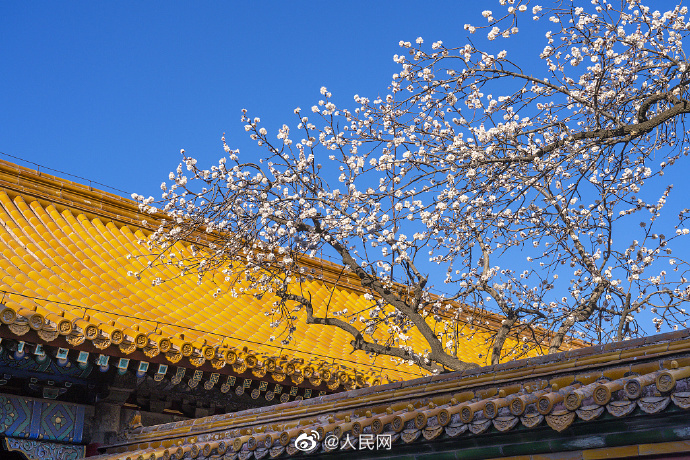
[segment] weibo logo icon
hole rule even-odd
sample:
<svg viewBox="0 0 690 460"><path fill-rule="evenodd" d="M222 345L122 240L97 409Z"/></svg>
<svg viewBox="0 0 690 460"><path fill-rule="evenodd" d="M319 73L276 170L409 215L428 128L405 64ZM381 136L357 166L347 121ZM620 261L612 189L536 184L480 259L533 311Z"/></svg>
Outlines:
<svg viewBox="0 0 690 460"><path fill-rule="evenodd" d="M312 450L316 447L317 443L320 439L319 433L312 430L309 434L303 433L298 436L295 441L295 447L299 450L305 452Z"/></svg>

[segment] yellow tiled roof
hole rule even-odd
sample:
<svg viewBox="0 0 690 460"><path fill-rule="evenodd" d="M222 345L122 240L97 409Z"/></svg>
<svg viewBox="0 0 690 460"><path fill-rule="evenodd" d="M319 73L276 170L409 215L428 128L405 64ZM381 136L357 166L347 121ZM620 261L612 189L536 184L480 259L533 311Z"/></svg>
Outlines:
<svg viewBox="0 0 690 460"><path fill-rule="evenodd" d="M237 459L292 458L315 454L323 459L330 451L337 456L344 448L345 439L350 439L355 447L361 434L391 436L389 459L423 450L426 459L454 450L486 455L492 444L505 446L528 445L525 451L552 450L555 444L542 442L552 428L572 442L573 432L562 431L574 424L601 424L602 433L610 420L599 415L607 412L619 420L632 416L639 428L643 417L650 416L650 428L672 413L690 409L687 387L690 383L690 328L680 331L495 365L326 396L320 398L146 427L130 425L120 442L107 447L107 453L93 459L106 460L189 458L207 459L228 458ZM306 452L300 452L295 445L298 435L318 432L317 442ZM626 439L616 435L618 442L635 443L635 434ZM608 458L608 451L598 451L596 456L576 458ZM587 433L594 433L597 425L591 425ZM429 443L438 443L438 448L432 449ZM350 452L352 458L358 458L357 452Z"/></svg>
<svg viewBox="0 0 690 460"><path fill-rule="evenodd" d="M293 343L284 348L272 345L268 338L276 333L264 313L270 310L274 299L264 296L261 300L249 295L236 298L222 292L214 297L217 286L223 286L223 276L208 277L199 285L195 277L181 278L155 286L150 281L156 277L171 278L172 273L158 267L146 271L140 280L127 275L131 271L140 271L151 256L138 241L147 237L136 203L102 191L0 161L0 289L6 291L0 321L15 335L22 336L32 330L45 342L54 342L62 336L71 346L78 346L87 340L104 354L114 351L128 355L136 351L174 363L197 366L210 363L215 370L230 365L235 373L251 372L259 378L268 373L277 380L283 378L298 383L311 376L313 385L319 385L319 378L331 381L330 388L367 385L384 376L391 380L405 380L426 374L417 367L404 363L398 364L383 356L371 357L362 352L352 353L349 334L333 327L305 324L302 317ZM307 285L316 305L331 302L351 312L363 310L370 305L348 276L336 287L330 281L333 264L318 260L322 274ZM488 330L484 332L473 331L461 344L459 359L486 365L486 341L491 336ZM417 351L426 348L422 338L413 334L410 343ZM286 356L286 361L271 361Z"/></svg>

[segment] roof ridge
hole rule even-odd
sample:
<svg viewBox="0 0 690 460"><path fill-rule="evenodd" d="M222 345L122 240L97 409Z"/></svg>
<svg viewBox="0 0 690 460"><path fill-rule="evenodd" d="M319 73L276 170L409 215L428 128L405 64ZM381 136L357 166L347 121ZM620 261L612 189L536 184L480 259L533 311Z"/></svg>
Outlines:
<svg viewBox="0 0 690 460"><path fill-rule="evenodd" d="M231 431L248 429L257 434L265 424L283 425L276 430L292 430L290 436L294 438L298 433L290 427L300 428L316 423L328 414L338 416L341 423L343 414L348 411L363 415L366 408L390 406L396 412L424 411L426 403L412 404L411 400L435 402L431 411L442 405L452 406L455 414L463 401L469 401L462 392L485 395L479 399L505 398L509 393L501 395L500 387L521 382L544 379L543 388L562 393L568 383L571 389L584 385L595 386L603 378L612 381L624 376L623 372L598 371L614 367L628 369L627 377L634 378L636 368L640 374L654 374L654 370L675 369L690 365L690 358L683 358L678 361L668 359L690 351L690 329L642 338L568 351L536 358L527 358L503 364L485 366L478 368L348 391L307 400L290 402L273 406L140 428L125 441L109 446L109 450L130 446L128 450L161 440L180 439L193 443L199 436L222 432L231 437L241 437ZM527 388L527 393L533 393L540 388ZM658 360L659 368L647 364ZM377 415L368 411L368 420ZM577 371L588 371L582 375ZM565 379L564 374L573 378Z"/></svg>

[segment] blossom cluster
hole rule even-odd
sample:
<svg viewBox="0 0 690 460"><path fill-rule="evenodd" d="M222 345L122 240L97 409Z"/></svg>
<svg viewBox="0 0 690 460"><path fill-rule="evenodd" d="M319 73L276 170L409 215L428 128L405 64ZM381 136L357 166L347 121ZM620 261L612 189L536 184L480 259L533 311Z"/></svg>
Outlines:
<svg viewBox="0 0 690 460"><path fill-rule="evenodd" d="M168 215L151 240L163 251L203 230L210 242L196 259L174 261L175 267L202 275L211 270L223 270L234 294L262 292L276 297L272 326L284 327L283 340L288 343L300 320L326 314L331 323L354 334L348 325L363 335L352 342L366 352L379 353L385 346L396 359L456 368L458 351L476 328L487 328L487 310L502 315L488 345L493 361L543 348L553 351L575 336L594 343L625 339L646 333L638 315L654 310L653 328L685 326L686 314L681 305L690 299L686 261L672 252L686 244L688 209L663 214L672 186L655 193L666 171L682 163L690 145L681 121L688 108L688 68L681 43L690 27L684 6L662 13L630 0L618 7L604 0L593 0L589 6L539 6L520 1L501 0L502 13L482 12L488 25L464 27L472 33L486 28L488 41L516 34L518 16L531 13L534 19L549 18L544 47L537 51L543 67L526 72L502 50L484 51L469 43L451 48L442 42L400 41L403 54L393 57L399 66L386 95L372 99L356 94L353 108L340 107L326 87L308 115L295 108L296 122L271 135L258 118L242 114L245 129L265 155L259 162L248 161L222 139L227 156L208 170L188 156L162 187L162 210ZM308 300L310 274L303 261L326 251L361 281L371 305L366 312L346 312L337 305L315 307ZM428 350L415 350L408 345L412 334L420 334L429 344ZM142 209L153 210L153 199L140 198Z"/></svg>

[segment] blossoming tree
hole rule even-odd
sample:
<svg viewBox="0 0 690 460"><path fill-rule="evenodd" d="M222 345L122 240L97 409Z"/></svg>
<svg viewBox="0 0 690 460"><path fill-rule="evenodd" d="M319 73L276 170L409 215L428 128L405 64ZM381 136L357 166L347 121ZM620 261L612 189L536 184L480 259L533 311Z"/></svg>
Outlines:
<svg viewBox="0 0 690 460"><path fill-rule="evenodd" d="M475 321L473 311L495 311L503 318L488 347L493 364L517 352L506 344L508 338L529 338L527 346L555 353L570 336L598 343L645 334L644 317L658 330L685 324L683 305L690 295L682 253L688 209L664 209L672 187L660 177L679 166L690 148L683 115L690 113L689 68L681 43L690 27L684 6L660 14L634 0L617 3L595 0L585 8L564 3L550 8L503 0L500 15L484 11L485 25L464 27L470 34L484 34L496 44L516 34L518 20L551 21L544 48L535 49L542 63L526 71L503 50L481 50L470 41L462 46L401 42L403 54L394 57L400 67L385 96L373 100L355 95L355 108L338 108L326 88L321 88L322 99L307 115L297 108L294 126L284 125L275 137L244 111L245 128L259 147L261 161L251 161L222 141L227 155L207 170L185 155L158 205L168 215L148 242L160 254L159 261L200 276L221 269L233 293L274 296L273 326L286 327L282 339L288 343L301 321L342 329L351 335L353 349L412 361L430 371L473 367L458 358L457 323ZM312 304L302 260L320 253L330 254L359 279L373 306L355 317L332 304L326 313ZM169 253L175 242L192 238L204 231L210 240L193 257L172 259ZM405 342L412 329L429 343L427 350L414 350ZM143 209L157 210L154 199L137 196Z"/></svg>

